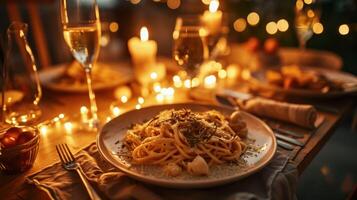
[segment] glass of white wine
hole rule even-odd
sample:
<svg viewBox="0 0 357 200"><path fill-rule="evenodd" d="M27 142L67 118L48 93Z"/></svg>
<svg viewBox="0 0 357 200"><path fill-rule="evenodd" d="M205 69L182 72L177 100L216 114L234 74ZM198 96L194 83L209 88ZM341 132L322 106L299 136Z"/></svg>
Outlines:
<svg viewBox="0 0 357 200"><path fill-rule="evenodd" d="M308 40L312 37L313 33L313 28L314 24L319 22L320 18L320 11L319 9L317 0L305 1L301 0L297 0L296 2L295 11L295 27L301 52L303 53L306 47L306 44Z"/></svg>
<svg viewBox="0 0 357 200"><path fill-rule="evenodd" d="M93 65L96 61L99 54L99 42L101 35L101 26L100 22L98 4L97 6L96 0L61 0L61 16L64 38L74 57L82 66L86 74L86 77L88 88L90 104L91 118L90 123L93 125L97 125L99 121L98 118L96 101L92 86L92 71Z"/></svg>
<svg viewBox="0 0 357 200"><path fill-rule="evenodd" d="M208 58L209 54L208 48L206 43L207 31L203 27L198 25L194 25L185 21L184 19L179 17L176 21L175 29L173 33L173 38L174 42L173 49L173 57L176 62L181 67L187 72L188 78L192 79L198 74L201 64Z"/></svg>

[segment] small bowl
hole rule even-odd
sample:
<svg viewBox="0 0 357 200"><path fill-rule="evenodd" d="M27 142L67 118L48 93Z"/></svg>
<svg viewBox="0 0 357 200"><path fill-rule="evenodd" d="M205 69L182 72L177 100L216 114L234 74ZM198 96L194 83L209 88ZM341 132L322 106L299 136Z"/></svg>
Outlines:
<svg viewBox="0 0 357 200"><path fill-rule="evenodd" d="M18 173L23 172L31 168L36 158L39 149L40 137L38 129L34 127L16 126L18 128L22 129L22 132L26 131L30 131L35 133L35 137L25 143L8 148L0 148L0 170L8 174L14 174ZM6 131L5 132L0 134L1 139Z"/></svg>

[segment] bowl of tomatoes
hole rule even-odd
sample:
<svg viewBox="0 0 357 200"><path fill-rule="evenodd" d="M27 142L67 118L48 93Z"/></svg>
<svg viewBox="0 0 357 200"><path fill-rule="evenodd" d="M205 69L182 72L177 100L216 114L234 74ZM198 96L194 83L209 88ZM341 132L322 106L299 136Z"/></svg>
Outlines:
<svg viewBox="0 0 357 200"><path fill-rule="evenodd" d="M0 170L5 173L12 174L23 172L31 168L35 160L39 149L40 137L38 129L34 127L22 126L14 126L16 127L11 127L0 133Z"/></svg>

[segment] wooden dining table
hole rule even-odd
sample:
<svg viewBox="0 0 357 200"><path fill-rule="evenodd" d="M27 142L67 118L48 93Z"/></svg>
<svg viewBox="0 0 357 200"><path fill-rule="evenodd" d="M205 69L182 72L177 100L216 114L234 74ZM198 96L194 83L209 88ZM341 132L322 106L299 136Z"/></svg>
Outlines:
<svg viewBox="0 0 357 200"><path fill-rule="evenodd" d="M98 132L94 131L90 131L80 130L69 133L62 129L53 128L48 130L46 134L42 133L39 151L33 167L29 170L23 173L12 175L0 174L0 199L49 199L48 195L34 186L26 183L26 177L56 162L60 162L54 145L61 143L67 143L73 151L78 151L95 141ZM291 151L280 149L280 151L284 151L296 165L299 173L301 175L314 158L315 158L334 132L339 123L348 113L354 105L355 102L353 97L344 97L337 99L310 101L319 107L318 114L324 118L323 122L316 130L309 130L293 126L281 124L290 130L305 135L300 140L305 143L304 147L296 147ZM64 93L44 90L44 95L40 104L42 111L41 121L51 119L62 113L70 119L77 117L81 106L89 104L87 93ZM109 107L114 102L119 100L114 99L113 89L107 89L109 90L97 91L96 95L99 112L99 116L102 116L102 121L105 121L105 117L110 115ZM176 90L173 100L163 102L168 103L194 101L187 96L187 91L181 90ZM137 101L135 97L133 100L119 106L121 113L135 108ZM158 104L154 97L147 97L142 107L154 104Z"/></svg>

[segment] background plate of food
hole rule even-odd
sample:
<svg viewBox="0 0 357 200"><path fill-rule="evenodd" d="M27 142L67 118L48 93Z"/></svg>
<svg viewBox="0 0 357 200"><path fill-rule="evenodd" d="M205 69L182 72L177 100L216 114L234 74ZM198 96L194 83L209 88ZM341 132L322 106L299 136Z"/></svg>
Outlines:
<svg viewBox="0 0 357 200"><path fill-rule="evenodd" d="M75 61L69 64L62 64L57 66L53 66L48 69L43 70L39 72L40 81L42 85L46 88L57 91L70 92L88 92L85 73L82 67L78 62ZM121 62L123 63L105 63L97 62L92 69L93 87L94 90L108 89L129 82L134 79L133 73L130 67L129 63Z"/></svg>
<svg viewBox="0 0 357 200"><path fill-rule="evenodd" d="M277 68L269 68L252 73L252 82L262 89L272 90L276 92L294 96L315 97L335 97L344 95L357 93L357 79L354 75L339 71L319 68L307 67L300 67L296 65L290 65Z"/></svg>
<svg viewBox="0 0 357 200"><path fill-rule="evenodd" d="M153 106L127 112L107 123L100 132L97 138L97 144L99 151L107 161L133 178L147 183L174 188L202 188L220 185L239 180L257 172L269 163L276 151L276 140L272 131L263 121L252 115L242 111L236 111L227 107L189 103Z"/></svg>

